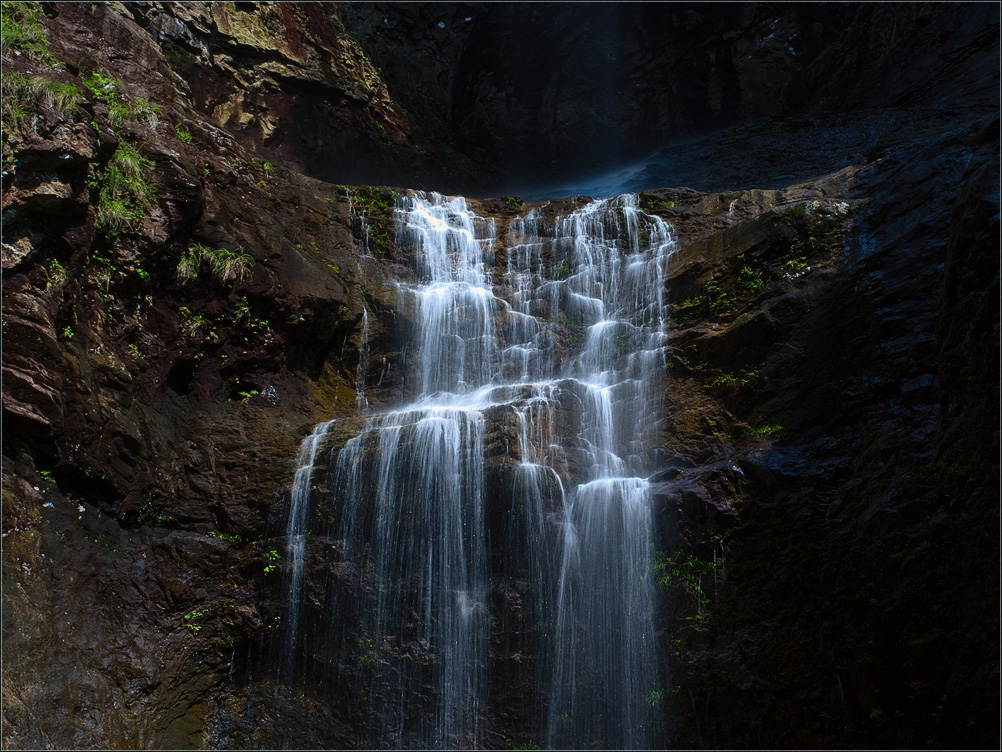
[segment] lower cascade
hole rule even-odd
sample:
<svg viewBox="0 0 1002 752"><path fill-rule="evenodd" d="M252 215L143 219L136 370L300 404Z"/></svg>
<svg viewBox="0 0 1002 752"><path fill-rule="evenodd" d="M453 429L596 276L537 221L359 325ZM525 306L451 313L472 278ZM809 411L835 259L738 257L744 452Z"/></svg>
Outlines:
<svg viewBox="0 0 1002 752"><path fill-rule="evenodd" d="M397 246L414 264L414 278L397 283L404 393L394 409L373 408L359 396L360 418L320 425L301 445L287 516L285 607L275 665L282 678L350 696L360 745L384 748L475 748L505 744L486 718L518 717L524 741L556 748L645 748L653 741L656 708L647 700L667 683L655 649L652 521L648 480L660 465L656 448L665 368L665 268L675 246L670 226L640 210L633 194L588 203L565 217L552 217L540 206L512 221L499 239L494 221L475 215L464 199L411 192L396 205ZM368 311L362 338L368 345Z"/></svg>

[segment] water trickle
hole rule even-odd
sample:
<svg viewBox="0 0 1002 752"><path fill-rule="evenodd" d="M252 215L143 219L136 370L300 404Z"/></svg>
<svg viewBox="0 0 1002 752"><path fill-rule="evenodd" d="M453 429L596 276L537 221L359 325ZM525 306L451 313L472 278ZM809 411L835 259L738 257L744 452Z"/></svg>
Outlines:
<svg viewBox="0 0 1002 752"><path fill-rule="evenodd" d="M370 353L369 346L369 325L367 309L363 307L363 311L362 326L359 349L359 360L356 369L356 402L359 410L363 411L367 409L369 405L368 401L365 395L365 375Z"/></svg>
<svg viewBox="0 0 1002 752"><path fill-rule="evenodd" d="M311 618L304 621L304 544L309 526L309 471L328 424L318 427L300 450L288 525L289 598L282 666L326 667L325 681L351 682L365 708L359 731L373 747L483 747L498 707L515 702L524 727L551 746L645 747L652 741L653 711L646 698L661 686L654 647L650 493L664 359L665 267L674 244L669 226L637 209L635 195L596 201L548 225L538 207L512 222L502 240L507 263L497 266L493 254L498 239L494 221L474 214L463 199L413 193L397 203L398 245L414 258L417 281L399 283L399 309L411 323L405 332L407 404L368 416L361 431L334 451L328 480L332 497L316 501L316 516L331 515L323 534L355 582L319 578L311 589ZM362 319L359 384L368 355L368 312ZM501 697L519 681L518 699Z"/></svg>

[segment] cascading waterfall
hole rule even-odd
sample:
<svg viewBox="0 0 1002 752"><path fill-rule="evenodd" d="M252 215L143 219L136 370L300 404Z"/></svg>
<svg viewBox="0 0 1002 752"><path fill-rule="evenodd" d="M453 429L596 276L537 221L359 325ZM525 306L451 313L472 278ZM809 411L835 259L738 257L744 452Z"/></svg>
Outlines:
<svg viewBox="0 0 1002 752"><path fill-rule="evenodd" d="M495 265L495 222L474 214L463 199L413 193L397 204L398 246L414 253L418 282L399 283L400 309L411 322L405 345L408 405L369 415L361 431L334 451L328 479L329 497L313 501L331 519L324 530L308 516L310 477L297 472L288 524L288 609L282 666L303 666L305 656L329 667L329 681L352 676L366 707L364 743L382 747L483 747L489 714L505 681L492 673L507 652L532 659L532 698L521 698L526 727L556 747L642 748L652 741L653 711L646 699L661 683L654 646L651 513L647 478L656 470L654 455L664 359L664 268L674 245L669 226L637 208L635 195L593 202L548 226L539 207L511 222L503 241L506 259ZM327 593L321 585L311 601L313 619L304 625L304 543L309 529L333 542L356 579L352 593ZM524 593L520 634L504 635L509 615L500 612L498 589L504 582ZM303 443L299 465L311 464L327 423Z"/></svg>

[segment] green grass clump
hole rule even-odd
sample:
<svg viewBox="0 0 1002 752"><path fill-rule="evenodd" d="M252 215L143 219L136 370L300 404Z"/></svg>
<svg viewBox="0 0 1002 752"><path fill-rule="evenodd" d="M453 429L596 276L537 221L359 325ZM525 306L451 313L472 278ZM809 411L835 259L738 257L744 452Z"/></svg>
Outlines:
<svg viewBox="0 0 1002 752"><path fill-rule="evenodd" d="M21 131L34 129L44 108L48 108L60 119L65 119L75 112L80 93L72 84L56 82L46 77L15 72L3 74L0 78L0 90L2 90L2 119L5 129Z"/></svg>
<svg viewBox="0 0 1002 752"><path fill-rule="evenodd" d="M212 249L200 243L196 243L180 257L177 273L178 277L181 281L190 281L195 279L200 273L203 263L207 265L220 283L225 283L230 280L237 281L244 281L249 277L255 263L252 256L239 250L233 251L224 248L218 249Z"/></svg>
<svg viewBox="0 0 1002 752"><path fill-rule="evenodd" d="M0 45L4 57L10 57L18 53L23 53L36 62L52 68L59 62L48 49L46 31L39 18L42 14L41 4L36 2L2 2L0 6L0 29L2 33Z"/></svg>
<svg viewBox="0 0 1002 752"><path fill-rule="evenodd" d="M154 207L158 193L158 187L146 177L153 165L152 161L143 157L138 146L122 142L117 148L109 163L102 181L97 203L97 215L95 226L115 234L123 232L137 231L150 210Z"/></svg>

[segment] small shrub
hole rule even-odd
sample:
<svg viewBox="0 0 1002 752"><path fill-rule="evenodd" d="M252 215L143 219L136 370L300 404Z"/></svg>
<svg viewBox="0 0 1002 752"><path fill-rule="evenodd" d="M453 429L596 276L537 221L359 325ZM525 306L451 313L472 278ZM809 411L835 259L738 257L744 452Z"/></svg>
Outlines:
<svg viewBox="0 0 1002 752"><path fill-rule="evenodd" d="M570 273L570 267L566 264L561 264L554 267L551 274L552 279L559 280L566 278Z"/></svg>
<svg viewBox="0 0 1002 752"><path fill-rule="evenodd" d="M192 135L182 124L178 123L175 126L175 131L178 138L182 143L188 144L192 142Z"/></svg>

